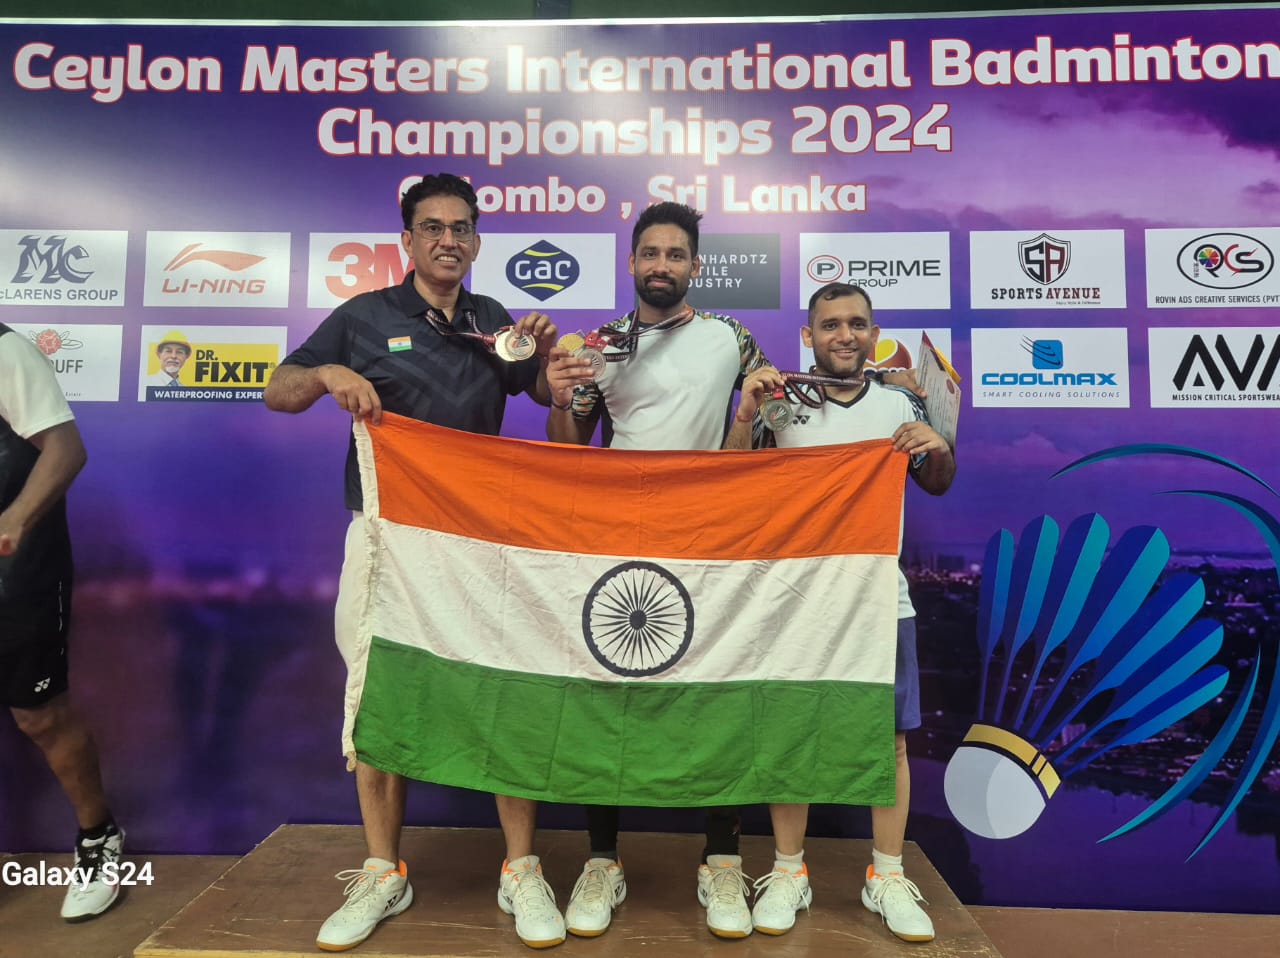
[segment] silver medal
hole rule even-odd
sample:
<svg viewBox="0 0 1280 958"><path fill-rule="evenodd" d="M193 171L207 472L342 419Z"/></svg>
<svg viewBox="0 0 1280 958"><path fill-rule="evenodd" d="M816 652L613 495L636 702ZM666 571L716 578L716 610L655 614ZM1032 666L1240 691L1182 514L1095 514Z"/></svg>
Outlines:
<svg viewBox="0 0 1280 958"><path fill-rule="evenodd" d="M793 417L793 408L785 399L771 398L764 402L760 409L760 413L762 420L767 427L775 432L783 431L791 425Z"/></svg>
<svg viewBox="0 0 1280 958"><path fill-rule="evenodd" d="M606 361L604 355L600 350L590 347L584 346L575 351L573 355L579 359L587 359L590 363L591 373L594 378L598 378L603 372L606 365Z"/></svg>
<svg viewBox="0 0 1280 958"><path fill-rule="evenodd" d="M525 335L515 337L513 327L505 327L495 333L494 352L503 360L509 362L515 362L527 359L533 356L536 351L536 344L531 336Z"/></svg>

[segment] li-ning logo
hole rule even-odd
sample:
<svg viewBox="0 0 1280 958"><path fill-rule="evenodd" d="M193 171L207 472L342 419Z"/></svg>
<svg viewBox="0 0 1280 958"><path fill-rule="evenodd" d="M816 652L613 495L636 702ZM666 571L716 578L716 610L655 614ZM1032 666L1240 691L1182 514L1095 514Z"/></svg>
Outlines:
<svg viewBox="0 0 1280 958"><path fill-rule="evenodd" d="M1186 278L1198 285L1214 289L1237 289L1256 284L1268 276L1273 269L1275 259L1271 250L1260 240L1247 234L1233 233L1215 233L1197 237L1181 249L1177 258L1178 269Z"/></svg>
<svg viewBox="0 0 1280 958"><path fill-rule="evenodd" d="M1065 275L1070 265L1071 251L1071 242L1055 238L1044 232L1035 237L1018 243L1019 264L1023 272L1033 281L1042 285L1050 285Z"/></svg>
<svg viewBox="0 0 1280 958"><path fill-rule="evenodd" d="M1024 338L1021 344L1023 349L1031 355L1034 369L1061 369L1064 364L1064 354L1063 345L1060 340L1032 340Z"/></svg>
<svg viewBox="0 0 1280 958"><path fill-rule="evenodd" d="M67 236L53 235L45 237L42 244L40 236L28 235L18 242L22 251L17 270L10 281L16 283L27 283L42 269L39 283L48 284L63 281L82 285L93 275L93 271L83 268L84 261L90 257L87 251L82 245L67 246Z"/></svg>
<svg viewBox="0 0 1280 958"><path fill-rule="evenodd" d="M265 257L240 251L201 249L201 243L194 243L186 246L164 266L164 272L173 272L194 263L208 263L231 272L242 272L265 261ZM165 277L162 283L161 292L168 294L194 293L199 294L263 294L266 289L266 281L260 278L244 279L186 279L175 281Z"/></svg>
<svg viewBox="0 0 1280 958"><path fill-rule="evenodd" d="M576 283L581 272L577 258L543 239L514 255L508 262L506 272L507 280L514 286L543 302L562 292Z"/></svg>

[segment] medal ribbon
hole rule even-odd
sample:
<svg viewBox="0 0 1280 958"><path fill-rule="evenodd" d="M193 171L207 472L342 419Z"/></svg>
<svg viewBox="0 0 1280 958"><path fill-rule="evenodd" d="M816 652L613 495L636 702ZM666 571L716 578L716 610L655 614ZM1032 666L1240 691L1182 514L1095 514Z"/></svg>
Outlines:
<svg viewBox="0 0 1280 958"><path fill-rule="evenodd" d="M774 391L773 398L782 399L789 395L798 402L811 408L819 408L826 400L826 387L841 388L861 386L865 381L864 376L845 378L798 372L779 371L785 382L782 389ZM813 387L813 395L809 395L807 391L795 388L793 384Z"/></svg>
<svg viewBox="0 0 1280 958"><path fill-rule="evenodd" d="M584 339L584 346L598 351L607 362L619 362L628 358L634 353L638 338L642 335L672 329L685 324L694 316L694 310L690 308L674 316L655 324L639 324L636 310L627 315L628 327L625 331L612 330L602 327L587 333ZM613 346L619 352L603 353L604 346Z"/></svg>

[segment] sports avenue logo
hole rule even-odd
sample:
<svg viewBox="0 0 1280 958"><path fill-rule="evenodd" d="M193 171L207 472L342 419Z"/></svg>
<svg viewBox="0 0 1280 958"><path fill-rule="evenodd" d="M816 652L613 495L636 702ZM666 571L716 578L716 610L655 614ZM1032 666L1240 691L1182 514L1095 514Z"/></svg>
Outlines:
<svg viewBox="0 0 1280 958"><path fill-rule="evenodd" d="M579 261L571 254L543 239L525 248L510 258L506 268L506 278L511 285L543 302L561 293L576 283L580 275Z"/></svg>
<svg viewBox="0 0 1280 958"><path fill-rule="evenodd" d="M1177 266L1182 275L1198 285L1213 289L1238 289L1253 285L1266 278L1274 267L1275 258L1269 247L1260 240L1247 234L1223 232L1203 235L1186 244L1178 253Z"/></svg>
<svg viewBox="0 0 1280 958"><path fill-rule="evenodd" d="M1035 282L1044 285L1050 285L1063 277L1069 268L1071 255L1071 242L1054 238L1048 234L1041 232L1038 236L1018 243L1018 260L1023 273Z"/></svg>

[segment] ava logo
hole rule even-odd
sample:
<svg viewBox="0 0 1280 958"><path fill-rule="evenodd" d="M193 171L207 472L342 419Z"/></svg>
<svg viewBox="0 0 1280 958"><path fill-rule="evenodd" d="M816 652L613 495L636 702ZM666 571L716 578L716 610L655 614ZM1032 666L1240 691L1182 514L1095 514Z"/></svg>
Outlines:
<svg viewBox="0 0 1280 958"><path fill-rule="evenodd" d="M1028 523L1016 545L1009 530L1000 530L988 543L984 560L977 628L981 673L977 718L950 760L944 778L945 800L958 821L969 831L993 839L1011 839L1032 827L1064 783L1115 748L1130 746L1126 764L1138 762L1142 742L1161 736L1149 767L1174 770L1169 788L1138 814L1100 840L1113 840L1154 820L1191 796L1231 754L1244 753L1243 736L1253 737L1245 759L1231 759L1231 790L1190 858L1215 836L1259 777L1280 734L1280 683L1258 694L1262 648L1235 686L1241 690L1213 733L1202 736L1170 729L1200 710L1225 712L1229 670L1218 662L1224 639L1224 624L1205 616L1207 588L1200 575L1168 569L1172 549L1163 531L1151 525L1128 529L1113 545L1107 521L1093 513L1076 519L1064 532L1047 514ZM1203 450L1164 444L1139 444L1106 449L1068 464L1052 478L1110 459L1164 455L1219 466L1275 495L1272 486L1239 464ZM1166 492L1226 505L1252 524L1276 563L1280 563L1280 522L1257 503L1234 493L1184 488ZM1185 751L1185 762L1168 755L1170 747ZM1262 716L1246 730L1246 714Z"/></svg>
<svg viewBox="0 0 1280 958"><path fill-rule="evenodd" d="M62 349L74 350L83 347L83 342L72 338L69 331L59 332L53 329L46 329L36 333L28 333L29 338L44 355L51 357Z"/></svg>
<svg viewBox="0 0 1280 958"><path fill-rule="evenodd" d="M14 283L27 283L39 274L39 283L46 284L64 282L83 284L93 275L93 271L83 268L89 255L85 247L79 244L67 247L67 237L60 235L51 235L41 240L40 236L26 235L19 242L21 253L17 270L10 281Z"/></svg>
<svg viewBox="0 0 1280 958"><path fill-rule="evenodd" d="M1211 384L1215 392L1221 392L1229 376L1238 391L1242 392L1250 388L1256 378L1256 389L1263 393L1272 385L1280 362L1280 333L1273 336L1269 345L1263 335L1255 334L1242 360L1233 351L1225 336L1221 333L1216 336L1212 352L1200 334L1193 335L1174 374L1173 383L1178 392L1184 392L1187 386L1202 388Z"/></svg>
<svg viewBox="0 0 1280 958"><path fill-rule="evenodd" d="M619 675L635 677L660 674L675 665L687 651L693 634L694 612L688 591L672 573L654 562L630 561L614 567L599 578L589 591L583 606L582 622L585 641L594 658L608 670Z"/></svg>
<svg viewBox="0 0 1280 958"><path fill-rule="evenodd" d="M580 270L578 260L569 253L544 240L540 240L511 257L507 264L506 277L510 284L543 302L571 287L578 281Z"/></svg>
<svg viewBox="0 0 1280 958"><path fill-rule="evenodd" d="M1020 268L1031 280L1042 285L1050 285L1066 274L1070 264L1071 242L1055 238L1044 232L1035 237L1018 243L1018 255Z"/></svg>
<svg viewBox="0 0 1280 958"><path fill-rule="evenodd" d="M1199 285L1213 289L1237 289L1256 284L1268 276L1274 267L1275 258L1271 250L1261 241L1246 234L1234 233L1216 233L1199 237L1186 244L1178 254L1177 263L1179 270L1186 278Z"/></svg>
<svg viewBox="0 0 1280 958"><path fill-rule="evenodd" d="M1023 349L1031 355L1034 369L1058 370L1064 367L1064 354L1063 345L1060 340L1033 340L1024 338L1021 344Z"/></svg>

